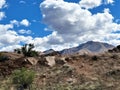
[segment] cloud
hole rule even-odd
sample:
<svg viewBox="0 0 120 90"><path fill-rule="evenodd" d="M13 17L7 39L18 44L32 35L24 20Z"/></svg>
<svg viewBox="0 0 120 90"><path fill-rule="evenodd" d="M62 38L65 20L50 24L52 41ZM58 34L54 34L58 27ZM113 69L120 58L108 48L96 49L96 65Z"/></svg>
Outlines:
<svg viewBox="0 0 120 90"><path fill-rule="evenodd" d="M10 24L0 24L0 51L12 51L16 48L20 47L20 43L26 43L33 40L34 39L30 36L26 36L20 35L14 30L14 25L21 26L19 25L23 25L27 27L31 24L30 23L27 19L24 19L21 21L14 20L10 21ZM5 0L0 0L0 10L2 10L2 8L5 8L6 2ZM5 12L0 11L0 20L2 20L5 16ZM22 31L21 29L22 34L24 32L24 33L28 34L32 32L29 30L24 31L23 29L23 32Z"/></svg>
<svg viewBox="0 0 120 90"><path fill-rule="evenodd" d="M19 45L22 41L24 43L29 42L27 41L34 39L30 36L26 36L20 35L14 30L13 31L14 26L12 24L8 24L4 25L5 24L0 24L0 50L4 50L8 51L8 49L9 51L8 47L12 47L14 48L9 49L11 50L12 49L12 50L16 48L17 47L14 47L12 46L21 46Z"/></svg>
<svg viewBox="0 0 120 90"><path fill-rule="evenodd" d="M79 3L82 8L91 9L92 9L99 6L103 4L113 4L114 2L114 0L81 0Z"/></svg>
<svg viewBox="0 0 120 90"><path fill-rule="evenodd" d="M10 22L11 24L16 25L19 27L21 25L28 27L31 23L26 19L21 20L23 21L11 20Z"/></svg>
<svg viewBox="0 0 120 90"><path fill-rule="evenodd" d="M20 48L22 46L18 45L13 45L9 46L6 46L1 49L0 50L1 51L12 51L17 48Z"/></svg>
<svg viewBox="0 0 120 90"><path fill-rule="evenodd" d="M6 3L6 1L4 0L0 0L0 11L3 7L4 9L4 7ZM1 20L5 17L5 13L1 11L0 12L0 20Z"/></svg>
<svg viewBox="0 0 120 90"><path fill-rule="evenodd" d="M112 44L111 40L113 41L114 39L114 43L115 45L115 41L120 42L119 37L120 39L120 36L117 34L112 33L112 32L120 30L120 24L118 24L114 22L114 18L110 12L111 11L107 8L104 9L103 12L99 13L93 14L88 10L87 9L90 8L92 9L93 8L98 6L102 4L101 0L97 0L97 1L92 0L88 2L87 1L89 0L82 0L80 2L80 4L74 3L66 2L62 0L46 0L40 4L40 8L42 12L43 18L43 22L48 25L49 29L52 30L53 30L54 34L50 35L49 35L47 43L52 46L55 50L57 48L69 47L78 45L81 43L91 40L98 41L109 42ZM84 4L84 8L88 8L86 9L84 9L82 8L83 2L84 1L84 3L88 3L89 4ZM109 1L109 3L114 3L111 1ZM118 44L117 42L116 44ZM93 2L94 1L94 4ZM62 44L62 47L61 46Z"/></svg>
<svg viewBox="0 0 120 90"><path fill-rule="evenodd" d="M19 25L17 26L23 25L27 27L31 24L30 23L27 19L23 19L22 21L12 20L9 24L3 25L5 24L0 24L0 50L3 51L10 51L16 48L20 47L20 43L34 43L36 48L35 49L39 51L44 51L44 50L52 48L56 50L62 50L62 49L71 47L76 46L87 41L93 40L96 41L101 41L110 43L116 45L120 43L120 37L119 33L113 33L119 31L120 31L120 24L118 24L114 22L114 18L110 12L110 10L106 8L100 13L93 14L88 10L101 5L101 1L98 5L97 1L96 1L90 5L91 4L84 6L85 9L84 10L82 5L84 4L76 3L74 3L66 2L62 0L45 0L40 4L40 8L42 12L43 18L43 22L49 27L44 30L52 30L52 32L50 35L43 37L39 37L25 36L18 33L22 33L24 34L29 32L29 30L26 30L22 29L17 33L14 29L14 25ZM108 2L113 4L112 0ZM82 2L83 0L79 1Z"/></svg>
<svg viewBox="0 0 120 90"><path fill-rule="evenodd" d="M26 2L22 0L18 2L21 4L26 4Z"/></svg>
<svg viewBox="0 0 120 90"><path fill-rule="evenodd" d="M5 0L0 0L0 9L2 9L6 2Z"/></svg>
<svg viewBox="0 0 120 90"><path fill-rule="evenodd" d="M102 0L81 0L79 3L81 7L88 9L92 9L93 8L101 5L102 4Z"/></svg>
<svg viewBox="0 0 120 90"><path fill-rule="evenodd" d="M1 20L5 17L5 13L4 12L0 12L0 20Z"/></svg>
<svg viewBox="0 0 120 90"><path fill-rule="evenodd" d="M20 23L20 24L26 26L27 28L30 24L30 23L27 19L23 19Z"/></svg>
<svg viewBox="0 0 120 90"><path fill-rule="evenodd" d="M20 34L31 34L33 32L30 30L26 30L22 29L18 31Z"/></svg>
<svg viewBox="0 0 120 90"><path fill-rule="evenodd" d="M30 36L19 35L14 29L14 25L20 26L22 24L26 26L29 24L25 22L24 24L24 21L25 20L26 21L28 20L24 19L24 20L21 21L20 22L16 20L14 20L10 21L10 24L0 24L0 51L12 51L16 48L20 47L20 43L25 43L29 42L33 40L34 39ZM30 34L31 32L31 30L27 30L21 29L19 32L19 33L24 34Z"/></svg>
<svg viewBox="0 0 120 90"><path fill-rule="evenodd" d="M114 2L114 0L105 0L105 4L113 4Z"/></svg>
<svg viewBox="0 0 120 90"><path fill-rule="evenodd" d="M19 26L19 21L15 20L10 21L11 24Z"/></svg>

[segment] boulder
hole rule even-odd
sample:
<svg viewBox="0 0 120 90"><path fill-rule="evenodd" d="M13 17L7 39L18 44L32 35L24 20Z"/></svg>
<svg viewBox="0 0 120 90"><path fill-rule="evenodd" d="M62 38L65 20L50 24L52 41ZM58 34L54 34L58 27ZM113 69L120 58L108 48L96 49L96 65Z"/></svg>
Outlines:
<svg viewBox="0 0 120 90"><path fill-rule="evenodd" d="M26 62L32 65L36 65L38 62L39 61L35 58L33 57L29 57L25 59Z"/></svg>
<svg viewBox="0 0 120 90"><path fill-rule="evenodd" d="M46 64L51 67L55 65L56 64L55 61L55 56L47 56L46 58L45 56Z"/></svg>

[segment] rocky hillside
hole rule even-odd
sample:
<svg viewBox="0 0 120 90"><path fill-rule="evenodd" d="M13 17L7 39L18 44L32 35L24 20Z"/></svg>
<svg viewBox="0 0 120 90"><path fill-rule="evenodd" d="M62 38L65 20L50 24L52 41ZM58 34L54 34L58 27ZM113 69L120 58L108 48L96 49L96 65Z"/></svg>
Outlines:
<svg viewBox="0 0 120 90"><path fill-rule="evenodd" d="M16 86L10 82L9 81L13 71L17 69L19 69L23 67L34 70L36 74L36 76L33 83L32 84L32 90L120 90L120 85L119 87L120 79L120 52L115 52L111 53L107 52L100 54L96 55L86 54L82 55L78 54L70 55L48 55L44 55L36 57L24 57L21 55L13 53L7 52L3 53L3 51L0 56L1 60L0 63L0 90L16 90L14 86ZM8 89L3 89L3 88L7 88Z"/></svg>

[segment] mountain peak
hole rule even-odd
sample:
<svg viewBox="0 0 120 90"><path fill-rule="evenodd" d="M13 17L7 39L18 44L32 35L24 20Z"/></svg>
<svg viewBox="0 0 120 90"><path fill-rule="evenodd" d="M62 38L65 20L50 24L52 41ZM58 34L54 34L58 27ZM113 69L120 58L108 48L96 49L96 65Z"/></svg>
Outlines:
<svg viewBox="0 0 120 90"><path fill-rule="evenodd" d="M52 49L50 49L45 51L42 53L48 54L56 51Z"/></svg>
<svg viewBox="0 0 120 90"><path fill-rule="evenodd" d="M84 52L82 51L86 52L91 53L89 52L94 53L99 53L107 51L109 49L115 48L114 47L114 46L107 43L100 42L94 41L89 41L87 42L79 45L79 46L67 49L62 50L61 53L64 54L71 54L80 52Z"/></svg>

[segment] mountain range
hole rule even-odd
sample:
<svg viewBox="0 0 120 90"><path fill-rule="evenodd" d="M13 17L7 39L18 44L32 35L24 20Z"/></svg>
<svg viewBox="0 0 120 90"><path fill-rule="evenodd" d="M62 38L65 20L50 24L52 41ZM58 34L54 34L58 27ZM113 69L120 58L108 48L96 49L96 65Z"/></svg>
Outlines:
<svg viewBox="0 0 120 90"><path fill-rule="evenodd" d="M58 51L59 53L63 55L66 54L72 54L77 53L82 54L87 53L85 54L94 53L101 53L106 51L110 49L113 49L115 47L112 45L107 43L92 41L88 41L88 42L81 44L76 47L68 48L69 49L64 49L60 51ZM46 54L52 53L56 51L52 49L50 49L46 51L43 52Z"/></svg>

